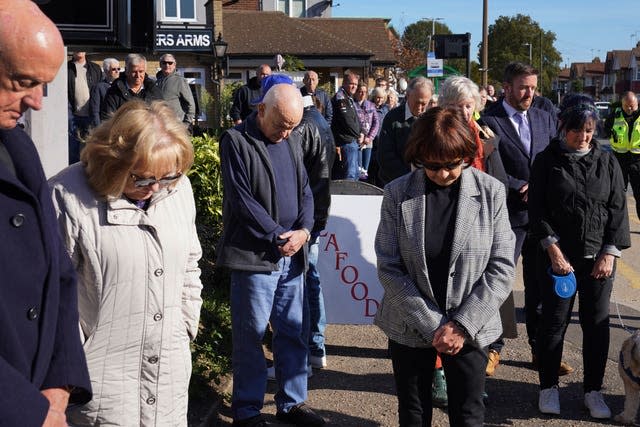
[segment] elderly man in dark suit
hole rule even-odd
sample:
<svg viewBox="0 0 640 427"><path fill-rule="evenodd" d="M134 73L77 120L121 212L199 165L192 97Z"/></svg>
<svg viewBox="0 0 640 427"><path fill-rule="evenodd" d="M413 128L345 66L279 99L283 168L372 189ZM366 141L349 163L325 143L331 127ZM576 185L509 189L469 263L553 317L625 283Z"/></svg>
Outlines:
<svg viewBox="0 0 640 427"><path fill-rule="evenodd" d="M525 307L527 332L532 352L533 365L536 366L535 343L539 318L538 307L541 301L536 279L535 258L536 247L534 242L528 242L526 238L529 226L527 199L531 166L537 154L544 150L556 133L555 120L547 111L532 107L538 80L538 71L531 66L520 62L511 62L505 68L503 81L504 97L500 99L487 110L481 119L500 139L499 152L508 177L507 205L511 225L516 237L514 260L517 261L521 254L523 258L523 278L525 290ZM489 359L493 369L499 362L499 355L503 342L499 341L490 347ZM566 374L574 370L563 362L560 374Z"/></svg>
<svg viewBox="0 0 640 427"><path fill-rule="evenodd" d="M15 123L27 108L40 109L42 105L43 85L53 80L64 59L63 41L54 24L42 13L34 2L27 0L0 0L0 219L0 235L4 238L0 250L0 391L0 425L28 427L42 426L67 427L65 412L68 402L86 403L91 397L89 377L79 335L76 281L72 266L60 241L57 224L45 176L33 142ZM38 60L24 60L27 56Z"/></svg>
<svg viewBox="0 0 640 427"><path fill-rule="evenodd" d="M379 137L379 145L376 151L376 156L379 167L379 180L381 186L409 172L411 167L404 159L404 150L412 125L416 118L426 111L434 90L433 83L427 78L420 76L409 81L406 93L406 102L388 112L383 121Z"/></svg>

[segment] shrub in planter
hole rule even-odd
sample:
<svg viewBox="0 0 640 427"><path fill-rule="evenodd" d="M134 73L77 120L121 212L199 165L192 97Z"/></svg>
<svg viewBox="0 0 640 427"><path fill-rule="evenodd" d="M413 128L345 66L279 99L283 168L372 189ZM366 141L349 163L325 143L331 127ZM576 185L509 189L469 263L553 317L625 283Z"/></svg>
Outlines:
<svg viewBox="0 0 640 427"><path fill-rule="evenodd" d="M222 377L230 371L231 337L231 324L229 298L229 282L227 272L215 268L215 246L219 239L222 228L222 179L220 165L219 144L216 138L206 135L192 138L194 149L194 164L189 174L193 189L197 212L197 226L203 252L203 256L200 262L203 290L202 294L203 302L201 313L199 333L192 345L193 355L193 370L191 394L198 393L202 387L209 387L212 383L219 384Z"/></svg>

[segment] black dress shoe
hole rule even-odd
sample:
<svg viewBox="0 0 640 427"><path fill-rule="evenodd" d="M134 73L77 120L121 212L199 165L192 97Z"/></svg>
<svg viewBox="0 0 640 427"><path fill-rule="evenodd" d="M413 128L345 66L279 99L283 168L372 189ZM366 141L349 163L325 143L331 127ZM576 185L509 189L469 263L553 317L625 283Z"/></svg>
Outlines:
<svg viewBox="0 0 640 427"><path fill-rule="evenodd" d="M275 417L280 421L302 427L317 427L325 425L325 420L314 412L311 408L304 403L302 403L293 407L287 412L278 412Z"/></svg>
<svg viewBox="0 0 640 427"><path fill-rule="evenodd" d="M263 419L262 415L258 415L247 419L239 420L234 420L231 427L267 427L271 425L267 421Z"/></svg>

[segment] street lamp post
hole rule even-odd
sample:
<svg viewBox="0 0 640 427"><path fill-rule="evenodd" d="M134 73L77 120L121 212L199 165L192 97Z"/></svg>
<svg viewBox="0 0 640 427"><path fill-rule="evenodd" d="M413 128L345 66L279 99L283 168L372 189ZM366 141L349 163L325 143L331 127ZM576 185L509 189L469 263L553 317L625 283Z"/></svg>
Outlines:
<svg viewBox="0 0 640 427"><path fill-rule="evenodd" d="M223 75L223 69L222 65L226 64L227 58L226 54L227 54L228 43L223 40L221 33L219 33L217 39L214 40L213 45L214 62L213 79L212 79L215 85L215 96L214 119L216 128L220 128L222 123L221 110L221 102L222 86L221 82Z"/></svg>
<svg viewBox="0 0 640 427"><path fill-rule="evenodd" d="M524 43L523 46L528 46L529 50L529 65L531 65L532 61L532 44L530 43Z"/></svg>
<svg viewBox="0 0 640 427"><path fill-rule="evenodd" d="M424 18L421 20L427 21L431 20L432 25L432 29L431 33L429 37L428 51L431 52L435 51L434 50L433 43L433 37L435 33L435 21L441 21L445 18L437 17L427 17L429 18Z"/></svg>

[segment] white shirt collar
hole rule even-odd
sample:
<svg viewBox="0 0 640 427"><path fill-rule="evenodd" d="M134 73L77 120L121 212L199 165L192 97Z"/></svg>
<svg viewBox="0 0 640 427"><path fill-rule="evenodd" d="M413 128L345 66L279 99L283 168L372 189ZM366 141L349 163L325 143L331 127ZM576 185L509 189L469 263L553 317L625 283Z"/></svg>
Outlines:
<svg viewBox="0 0 640 427"><path fill-rule="evenodd" d="M509 104L507 102L504 98L502 104L505 110L510 118L514 118L514 115L518 113L523 113L524 117L528 119L528 116L527 111L522 112L518 110L517 110Z"/></svg>
<svg viewBox="0 0 640 427"><path fill-rule="evenodd" d="M411 118L414 117L409 107L408 102L405 101L404 103L405 107L405 114L404 118L406 122L407 121Z"/></svg>

